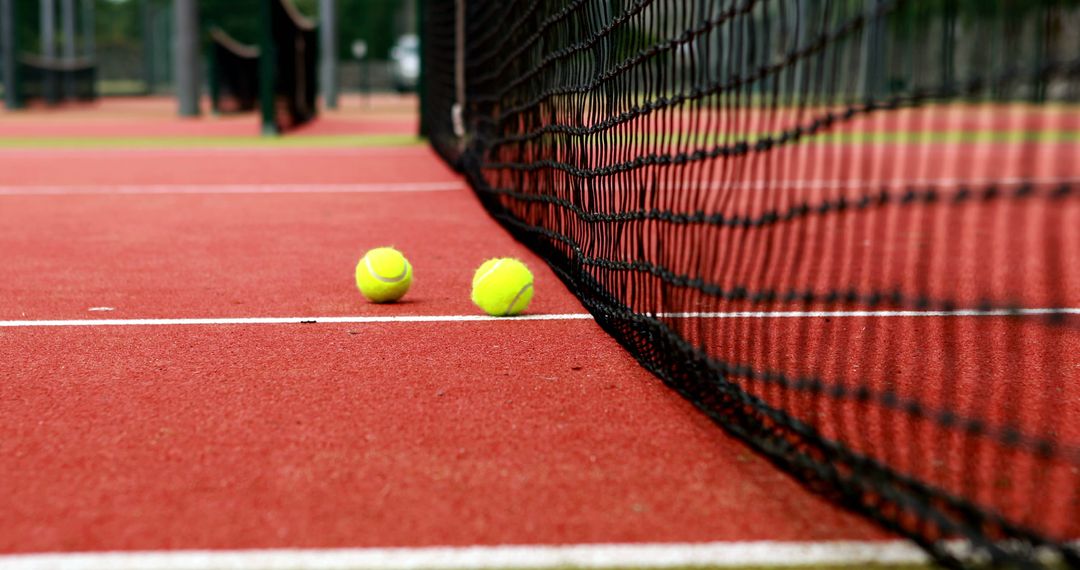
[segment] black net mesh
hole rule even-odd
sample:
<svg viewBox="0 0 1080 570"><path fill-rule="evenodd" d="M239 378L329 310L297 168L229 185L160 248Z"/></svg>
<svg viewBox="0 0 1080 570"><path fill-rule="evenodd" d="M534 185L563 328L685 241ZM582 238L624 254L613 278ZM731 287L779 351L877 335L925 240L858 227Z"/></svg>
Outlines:
<svg viewBox="0 0 1080 570"><path fill-rule="evenodd" d="M71 60L24 55L18 58L17 66L19 93L20 100L27 104L41 103L52 105L68 102L86 102L96 100L96 66L93 60L83 58Z"/></svg>
<svg viewBox="0 0 1080 570"><path fill-rule="evenodd" d="M259 92L258 80L259 64L259 51L257 47L240 43L221 29L216 27L210 30L210 60L211 64L210 75L211 97L214 111L218 113L233 113L254 111L257 107Z"/></svg>
<svg viewBox="0 0 1080 570"><path fill-rule="evenodd" d="M276 128L279 132L290 130L315 118L316 114L318 48L317 27L314 22L306 18L296 9L291 0L270 0L270 22L274 81L273 98L273 115Z"/></svg>
<svg viewBox="0 0 1080 570"><path fill-rule="evenodd" d="M451 123L451 115L456 95L455 68L455 10L453 2L428 2L421 16L423 28L422 45L423 84L421 88L421 123L430 141L443 156L451 160L456 157L459 141L454 135Z"/></svg>
<svg viewBox="0 0 1080 570"><path fill-rule="evenodd" d="M424 125L436 149L464 173L491 214L545 259L604 327L654 373L720 424L811 488L924 545L944 563L1080 564L1074 541L1080 537L1080 138L1080 7L1072 1L852 0L564 0L514 1L427 0L424 17Z"/></svg>

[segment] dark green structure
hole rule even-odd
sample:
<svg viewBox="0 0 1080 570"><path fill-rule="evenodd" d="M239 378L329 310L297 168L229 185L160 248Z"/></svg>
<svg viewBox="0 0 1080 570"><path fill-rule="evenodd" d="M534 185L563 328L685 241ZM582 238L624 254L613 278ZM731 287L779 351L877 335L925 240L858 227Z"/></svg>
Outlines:
<svg viewBox="0 0 1080 570"><path fill-rule="evenodd" d="M263 135L279 134L297 127L313 119L317 113L319 50L318 26L298 11L291 0L268 0L261 3L259 16L260 28L259 55L260 98Z"/></svg>
<svg viewBox="0 0 1080 570"><path fill-rule="evenodd" d="M0 69L3 75L0 79L4 88L4 104L7 109L16 109L22 106L19 90L16 57L18 49L18 41L15 27L17 4L16 0L0 0Z"/></svg>

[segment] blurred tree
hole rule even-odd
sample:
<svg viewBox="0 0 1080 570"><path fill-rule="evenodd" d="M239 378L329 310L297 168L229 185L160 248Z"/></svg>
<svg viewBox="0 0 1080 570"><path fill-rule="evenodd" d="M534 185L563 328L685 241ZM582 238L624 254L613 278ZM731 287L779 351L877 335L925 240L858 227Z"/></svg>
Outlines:
<svg viewBox="0 0 1080 570"><path fill-rule="evenodd" d="M97 42L114 45L136 42L140 42L142 35L141 30L142 26L140 2L132 0L98 0L95 5L95 33ZM160 0L152 0L163 5L167 3Z"/></svg>
<svg viewBox="0 0 1080 570"><path fill-rule="evenodd" d="M367 57L376 60L385 60L397 39L406 29L400 19L403 7L403 0L339 0L340 28L339 34L340 48L339 56L344 61L354 60L351 51L351 45L356 40L363 39L367 44Z"/></svg>
<svg viewBox="0 0 1080 570"><path fill-rule="evenodd" d="M350 47L355 38L367 40L370 58L385 59L398 36L408 30L402 19L405 0L339 0L341 51L341 58L351 58ZM903 10L911 11L918 25L951 6L963 21L991 17L1022 18L1030 12L1048 6L1072 7L1080 4L1080 0L922 0L900 4ZM140 5L148 2L168 7L172 0L96 0L96 32L98 41L118 43L139 41L141 37ZM253 43L257 37L257 18L253 18L260 0L199 0L204 27L219 25L241 41ZM39 51L37 0L18 0L18 27L19 45L26 51ZM317 18L317 0L293 0L303 14ZM893 22L902 22L904 18L893 17ZM864 0L847 0L861 4Z"/></svg>
<svg viewBox="0 0 1080 570"><path fill-rule="evenodd" d="M40 12L36 2L32 3L26 2L15 2L15 8L16 14L15 18L16 22L15 30L16 34L16 40L19 50L23 52L40 52L40 47L38 39L39 31Z"/></svg>

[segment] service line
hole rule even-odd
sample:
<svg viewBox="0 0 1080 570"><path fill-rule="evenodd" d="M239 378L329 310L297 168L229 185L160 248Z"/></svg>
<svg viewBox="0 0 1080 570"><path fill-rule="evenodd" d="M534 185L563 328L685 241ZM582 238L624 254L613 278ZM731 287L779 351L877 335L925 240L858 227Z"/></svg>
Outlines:
<svg viewBox="0 0 1080 570"><path fill-rule="evenodd" d="M446 182L325 184L181 184L163 185L157 184L139 185L127 184L123 185L11 186L0 186L0 196L55 196L78 195L159 195L182 194L313 194L336 193L400 193L423 192L462 191L467 188L462 182L450 181Z"/></svg>
<svg viewBox="0 0 1080 570"><path fill-rule="evenodd" d="M436 315L257 317L161 318L39 320L14 320L0 321L0 328L67 327L232 325L332 324L476 322L505 322L592 320L593 316L587 313L566 313L562 314L529 314L510 317L495 317L483 315ZM712 319L745 318L767 319L780 318L861 318L990 317L1026 317L1068 315L1080 315L1080 308L1026 308L1021 309L958 310L952 311L795 311L755 312L705 312L661 313L650 316L662 319Z"/></svg>

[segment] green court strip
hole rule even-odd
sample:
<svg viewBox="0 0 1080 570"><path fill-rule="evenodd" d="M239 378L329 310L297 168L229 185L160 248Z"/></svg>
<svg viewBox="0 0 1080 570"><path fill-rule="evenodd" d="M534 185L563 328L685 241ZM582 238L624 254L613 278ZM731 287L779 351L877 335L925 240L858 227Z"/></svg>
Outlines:
<svg viewBox="0 0 1080 570"><path fill-rule="evenodd" d="M99 80L97 83L98 94L105 97L118 95L123 96L145 96L147 90L147 86L145 82L141 80Z"/></svg>
<svg viewBox="0 0 1080 570"><path fill-rule="evenodd" d="M253 136L229 137L4 137L0 136L0 149L86 149L117 148L211 148L232 147L255 148L320 148L397 147L418 146L424 144L424 140L413 134L376 134L372 135L300 135L272 137Z"/></svg>

